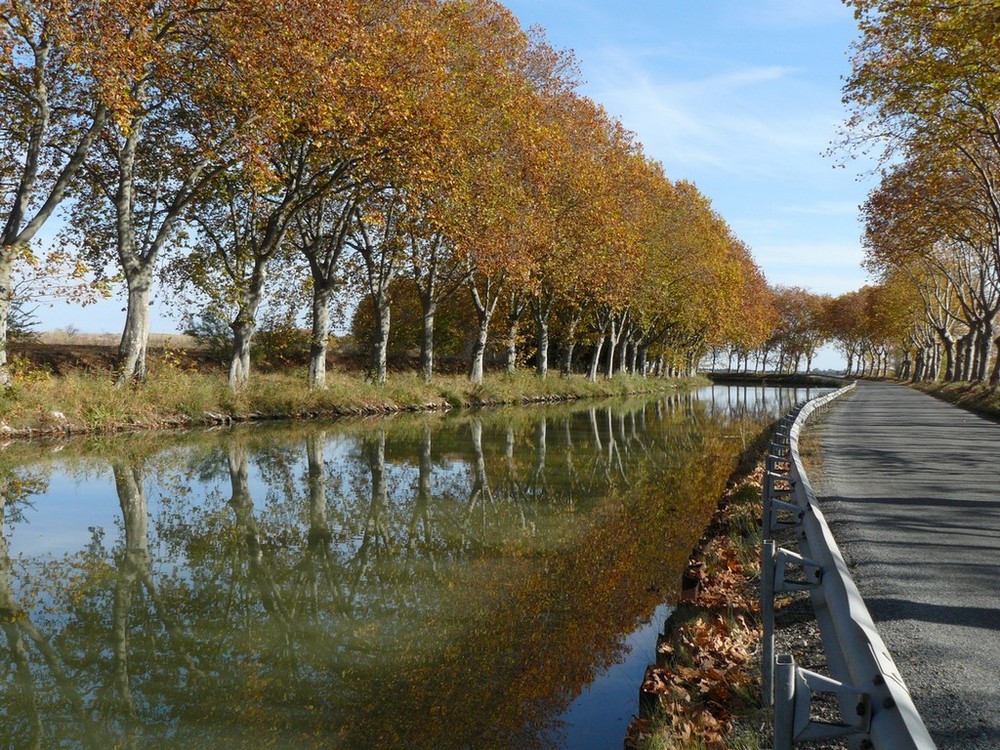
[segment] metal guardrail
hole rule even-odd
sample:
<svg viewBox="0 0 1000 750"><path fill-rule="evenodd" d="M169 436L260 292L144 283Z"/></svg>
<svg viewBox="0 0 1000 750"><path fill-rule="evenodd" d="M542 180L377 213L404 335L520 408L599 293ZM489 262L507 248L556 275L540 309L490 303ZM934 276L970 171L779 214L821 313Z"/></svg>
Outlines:
<svg viewBox="0 0 1000 750"><path fill-rule="evenodd" d="M778 424L768 453L764 486L761 603L764 632L762 653L763 705L774 709L774 750L789 750L795 742L837 737L846 737L852 750L931 750L936 747L916 709L903 680L873 622L818 505L799 457L798 436L810 414L853 389L853 384L798 406ZM779 592L809 589L827 658L829 677L797 667L792 656L774 653L774 595ZM814 693L833 693L841 711L841 722L824 722L812 718L810 707ZM793 528L799 544L799 554L776 547L772 534L782 528Z"/></svg>

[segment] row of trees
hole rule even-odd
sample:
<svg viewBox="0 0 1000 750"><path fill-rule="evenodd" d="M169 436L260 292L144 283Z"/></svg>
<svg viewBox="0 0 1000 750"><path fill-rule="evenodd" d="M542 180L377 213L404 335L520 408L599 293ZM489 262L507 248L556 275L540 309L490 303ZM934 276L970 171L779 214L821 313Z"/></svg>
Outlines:
<svg viewBox="0 0 1000 750"><path fill-rule="evenodd" d="M753 349L770 336L776 317L764 279L747 249L692 184L670 180L623 126L579 92L575 62L492 0L292 0L278 4L246 0L76 3L65 0L5 0L0 6L0 105L8 116L0 130L0 211L0 379L11 382L6 365L7 320L19 277L58 261L79 276L94 274L99 292L123 284L127 297L119 383L144 378L150 302L159 283L182 310L203 309L228 321L234 335L229 383L238 389L248 382L252 341L263 310L269 307L312 322L309 384L324 387L331 308L345 307L344 293L367 299L373 323L372 376L384 382L395 289L405 280L420 302L422 370L429 381L433 373L435 317L440 306L459 294L468 294L474 335L468 375L480 381L485 350L500 310L514 360L519 327L532 323L536 366L543 377L549 368L550 327L558 326L564 369L571 367L575 343L585 336L591 347L590 377L628 367L645 372L651 354L662 366L689 367L713 344ZM57 251L41 259L31 245L61 204L66 211Z"/></svg>
<svg viewBox="0 0 1000 750"><path fill-rule="evenodd" d="M836 296L814 293L800 287L777 286L768 291L777 317L771 335L751 349L729 344L713 348L704 361L709 368L746 372L772 371L786 373L812 370L814 359L822 346L831 345L844 357L846 375L884 377L895 364L895 343L899 338L899 320L887 313L888 307L900 304L901 300L890 297L883 286L869 286Z"/></svg>
<svg viewBox="0 0 1000 750"><path fill-rule="evenodd" d="M935 4L881 0L851 0L861 31L845 93L854 114L844 140L849 148L882 148L881 183L871 193L863 209L867 266L880 277L880 285L870 292L879 302L864 332L887 343L898 363L898 374L916 379L937 378L1000 382L996 317L1000 307L1000 117L1000 40L995 3L984 0L955 4Z"/></svg>

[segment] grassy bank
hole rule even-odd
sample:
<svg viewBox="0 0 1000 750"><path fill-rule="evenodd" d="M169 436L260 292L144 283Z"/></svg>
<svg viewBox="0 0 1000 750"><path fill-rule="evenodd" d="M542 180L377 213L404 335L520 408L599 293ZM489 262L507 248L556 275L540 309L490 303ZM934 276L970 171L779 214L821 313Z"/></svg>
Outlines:
<svg viewBox="0 0 1000 750"><path fill-rule="evenodd" d="M8 435L101 432L224 423L260 419L322 417L540 402L677 390L708 383L701 379L662 380L623 375L592 383L583 376L539 378L528 372L490 374L481 385L474 385L462 376L441 375L428 385L414 373L393 374L386 385L375 385L356 373L329 373L327 390L309 391L303 371L256 374L247 388L236 395L229 390L224 374L185 369L167 362L158 363L146 382L125 388L115 388L109 373L71 372L57 376L40 369L20 373L13 387L0 394L0 431Z"/></svg>
<svg viewBox="0 0 1000 750"><path fill-rule="evenodd" d="M910 386L965 409L991 418L1000 420L1000 389L986 384L965 382L924 382L910 384Z"/></svg>

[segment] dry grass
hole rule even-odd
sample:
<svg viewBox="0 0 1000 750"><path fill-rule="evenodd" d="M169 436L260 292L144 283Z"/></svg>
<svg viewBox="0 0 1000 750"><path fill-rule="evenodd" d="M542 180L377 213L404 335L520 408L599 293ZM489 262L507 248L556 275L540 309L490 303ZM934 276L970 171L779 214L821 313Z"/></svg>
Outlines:
<svg viewBox="0 0 1000 750"><path fill-rule="evenodd" d="M39 343L55 346L90 346L117 347L121 338L121 333L85 333L77 332L71 327L62 329L38 333L36 338ZM203 346L196 338L179 333L150 333L149 338L149 347L156 348L197 349Z"/></svg>
<svg viewBox="0 0 1000 750"><path fill-rule="evenodd" d="M147 382L123 388L115 387L110 373L71 372L57 377L38 369L22 369L16 373L15 385L0 395L0 425L7 433L62 432L98 432L212 422L239 419L326 416L474 406L594 397L606 397L689 387L699 381L648 379L625 375L591 384L583 376L539 378L528 372L489 375L482 385L472 385L463 376L441 375L428 385L415 373L393 374L387 384L379 386L354 373L329 372L327 389L310 392L303 370L255 374L246 390L233 394L223 373L187 370L181 362L167 357L153 361Z"/></svg>

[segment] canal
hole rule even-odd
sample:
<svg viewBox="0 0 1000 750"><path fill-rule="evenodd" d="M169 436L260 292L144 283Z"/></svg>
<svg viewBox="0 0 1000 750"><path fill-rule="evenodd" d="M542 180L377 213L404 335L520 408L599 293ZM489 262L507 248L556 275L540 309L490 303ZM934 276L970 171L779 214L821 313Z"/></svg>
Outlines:
<svg viewBox="0 0 1000 750"><path fill-rule="evenodd" d="M0 746L14 748L486 748L619 747L657 631L676 596L680 575L741 450L770 422L812 393L801 390L718 386L667 397L317 423L247 425L230 429L7 444L0 456Z"/></svg>

